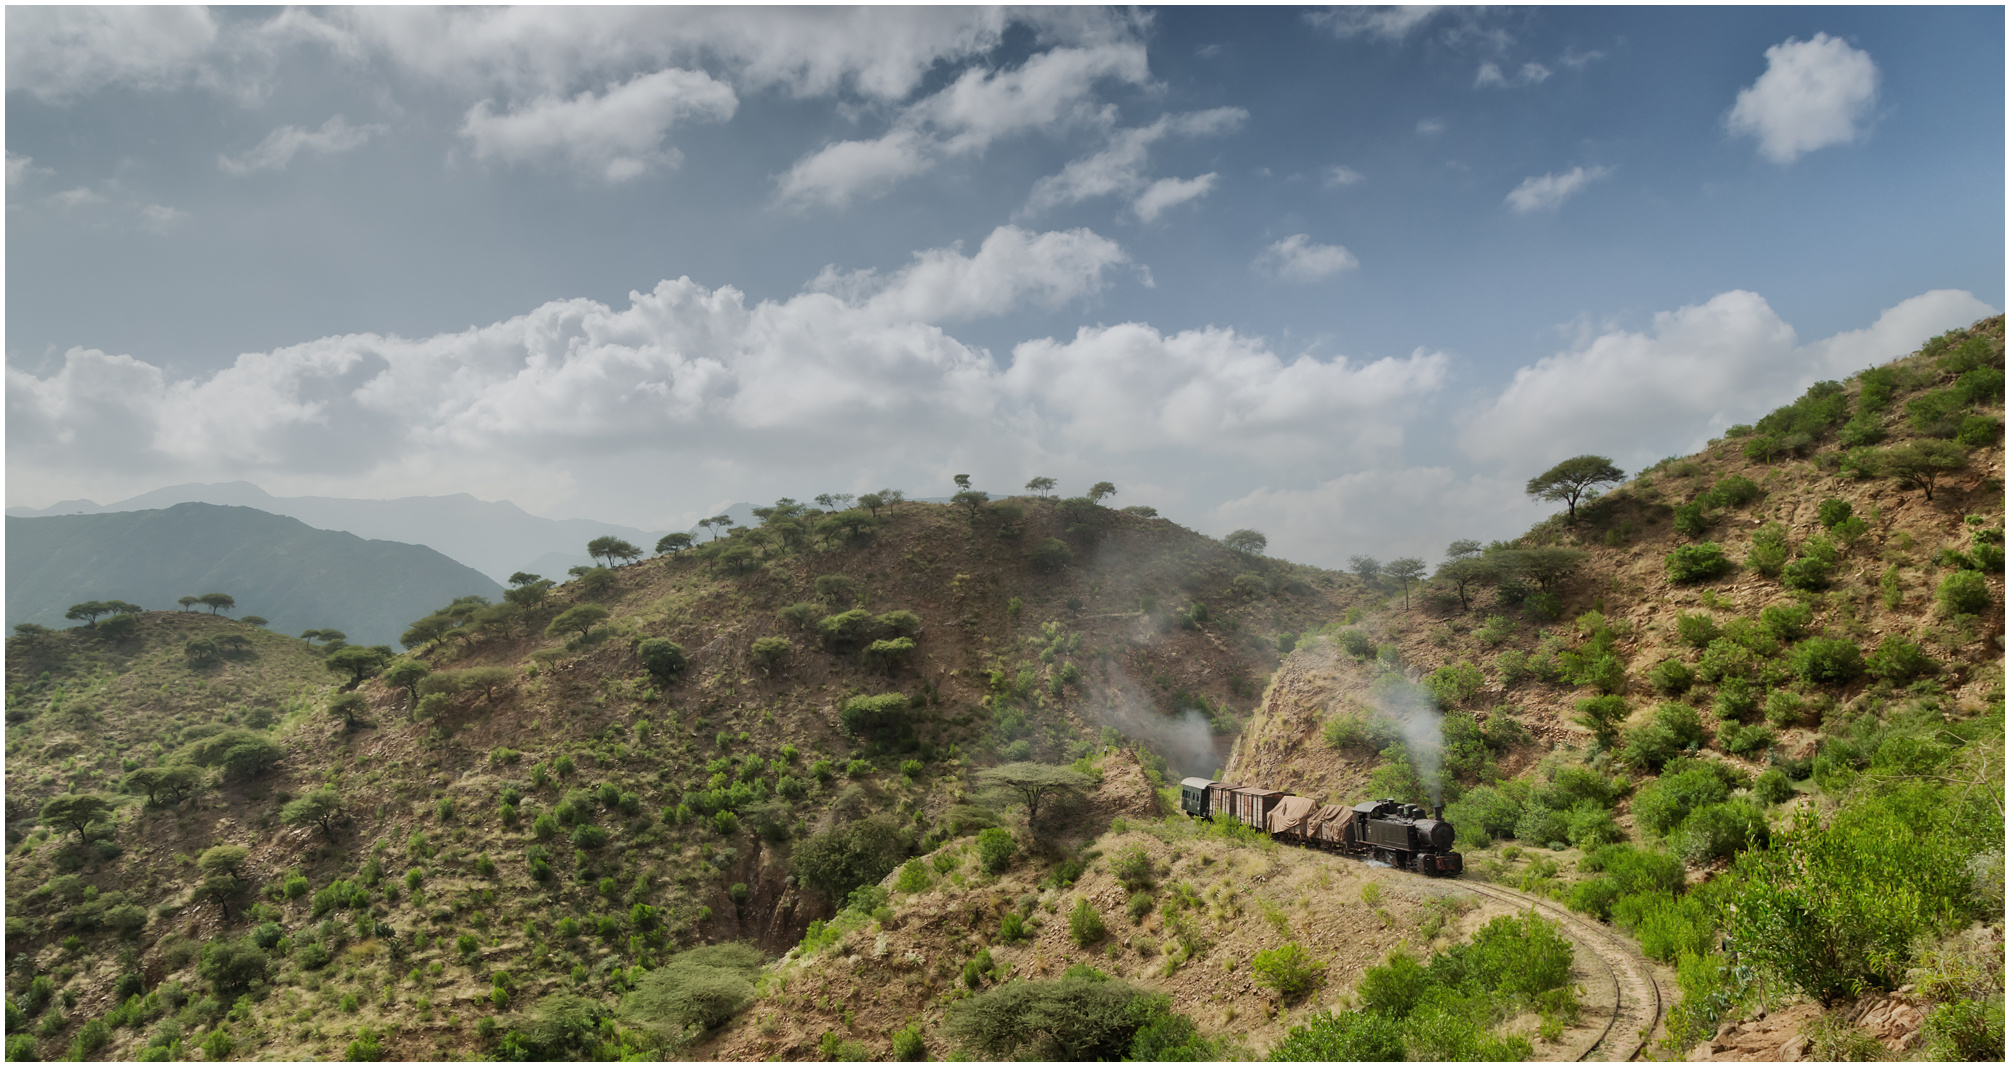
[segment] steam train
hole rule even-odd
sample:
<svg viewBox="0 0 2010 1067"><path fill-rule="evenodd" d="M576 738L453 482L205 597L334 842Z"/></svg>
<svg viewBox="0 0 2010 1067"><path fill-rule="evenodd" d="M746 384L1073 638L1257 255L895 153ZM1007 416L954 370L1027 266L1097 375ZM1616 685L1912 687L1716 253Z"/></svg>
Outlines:
<svg viewBox="0 0 2010 1067"><path fill-rule="evenodd" d="M1181 781L1181 810L1191 818L1227 818L1262 831L1283 842L1377 861L1427 875L1457 875L1462 869L1462 854L1451 850L1456 838L1455 827L1442 819L1442 805L1428 813L1420 806L1383 798L1354 805L1319 805L1311 799L1259 786L1241 786L1200 778L1187 778Z"/></svg>

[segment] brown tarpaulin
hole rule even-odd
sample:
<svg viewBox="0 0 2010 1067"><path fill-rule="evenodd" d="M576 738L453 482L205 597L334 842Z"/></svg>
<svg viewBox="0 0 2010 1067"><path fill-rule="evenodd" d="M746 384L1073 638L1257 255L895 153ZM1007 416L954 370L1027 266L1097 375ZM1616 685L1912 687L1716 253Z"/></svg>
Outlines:
<svg viewBox="0 0 2010 1067"><path fill-rule="evenodd" d="M1288 832L1302 834L1307 832L1304 823L1317 812L1318 806L1312 798L1289 796L1280 799L1267 815L1267 830L1272 834Z"/></svg>
<svg viewBox="0 0 2010 1067"><path fill-rule="evenodd" d="M1353 814L1352 809L1344 805L1328 805L1323 807L1307 821L1304 833L1319 840L1333 842L1343 842Z"/></svg>

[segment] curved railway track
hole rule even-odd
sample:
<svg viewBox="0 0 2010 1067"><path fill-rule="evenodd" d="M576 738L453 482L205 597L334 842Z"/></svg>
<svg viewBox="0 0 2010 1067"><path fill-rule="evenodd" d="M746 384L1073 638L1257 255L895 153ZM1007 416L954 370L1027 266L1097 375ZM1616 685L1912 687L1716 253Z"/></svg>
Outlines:
<svg viewBox="0 0 2010 1067"><path fill-rule="evenodd" d="M1584 949L1611 982L1614 994L1614 1010L1597 1038L1575 1060L1627 1061L1639 1056L1660 1020L1663 1004L1658 980L1634 947L1618 934L1546 899L1493 885L1460 879L1446 884L1482 896L1536 909L1558 923L1567 937Z"/></svg>

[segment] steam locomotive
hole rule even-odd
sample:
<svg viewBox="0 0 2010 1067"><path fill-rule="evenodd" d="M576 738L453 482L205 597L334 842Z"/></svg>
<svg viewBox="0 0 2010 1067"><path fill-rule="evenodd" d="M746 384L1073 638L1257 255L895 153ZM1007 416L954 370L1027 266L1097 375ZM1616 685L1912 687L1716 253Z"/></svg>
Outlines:
<svg viewBox="0 0 2010 1067"><path fill-rule="evenodd" d="M1427 875L1457 875L1462 869L1462 855L1452 850L1456 837L1455 827L1443 820L1442 805L1427 813L1423 807L1383 798L1354 805L1319 805L1309 798L1259 786L1241 786L1200 778L1185 778L1181 783L1181 810L1191 818L1211 819L1220 816L1266 832L1279 841L1377 861Z"/></svg>

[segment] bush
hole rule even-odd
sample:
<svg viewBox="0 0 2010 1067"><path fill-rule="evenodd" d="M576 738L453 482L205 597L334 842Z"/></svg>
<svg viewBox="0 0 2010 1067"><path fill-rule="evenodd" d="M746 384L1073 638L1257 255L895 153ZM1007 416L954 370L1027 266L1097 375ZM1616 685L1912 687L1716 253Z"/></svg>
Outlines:
<svg viewBox="0 0 2010 1067"><path fill-rule="evenodd" d="M210 984L213 991L220 999L233 998L252 984L265 978L268 962L266 953L248 940L218 938L204 946L198 969L199 975Z"/></svg>
<svg viewBox="0 0 2010 1067"><path fill-rule="evenodd" d="M1670 840L1674 851L1692 864L1706 864L1717 859L1728 858L1752 844L1763 848L1768 840L1767 825L1762 814L1745 802L1733 801L1708 805L1693 811L1682 821L1680 831Z"/></svg>
<svg viewBox="0 0 2010 1067"><path fill-rule="evenodd" d="M1818 557L1803 557L1787 565L1782 572L1782 584L1788 588L1803 591L1819 591L1826 588L1830 582L1833 568L1831 563Z"/></svg>
<svg viewBox="0 0 2010 1067"><path fill-rule="evenodd" d="M1765 494L1758 484L1740 475L1732 474L1719 481L1707 495L1709 504L1720 507L1739 507L1758 499Z"/></svg>
<svg viewBox="0 0 2010 1067"><path fill-rule="evenodd" d="M1783 802L1792 796L1794 791L1786 774L1778 768L1771 768L1758 776L1752 787L1753 796L1764 804L1771 805Z"/></svg>
<svg viewBox="0 0 2010 1067"><path fill-rule="evenodd" d="M1730 789L1724 778L1708 765L1692 765L1674 773L1666 773L1658 780L1640 789L1633 801L1632 810L1637 825L1654 834L1667 835L1676 829L1691 812L1706 805L1718 803L1728 798Z"/></svg>
<svg viewBox="0 0 2010 1067"><path fill-rule="evenodd" d="M662 638L651 638L641 641L636 647L636 653L643 665L660 684L670 684L677 680L686 668L687 662L685 651L680 645Z"/></svg>
<svg viewBox="0 0 2010 1067"><path fill-rule="evenodd" d="M906 695L899 693L886 693L873 696L854 696L845 703L840 713L840 723L846 732L856 737L867 737L898 726L905 721L910 702Z"/></svg>
<svg viewBox="0 0 2010 1067"><path fill-rule="evenodd" d="M1714 620L1709 615L1700 613L1683 613L1677 617L1677 630L1681 640L1695 648L1704 649L1717 639L1720 631Z"/></svg>
<svg viewBox="0 0 2010 1067"><path fill-rule="evenodd" d="M1009 982L950 1005L943 1023L948 1038L982 1058L994 1060L1029 1059L1064 1061L1118 1060L1126 1057L1155 1000L1163 1001L1126 983L1079 965L1059 980Z"/></svg>
<svg viewBox="0 0 2010 1067"><path fill-rule="evenodd" d="M891 1034L891 1046L892 1060L900 1062L920 1062L928 1059L924 1038L919 1023L911 1023Z"/></svg>
<svg viewBox="0 0 2010 1067"><path fill-rule="evenodd" d="M1570 815L1532 802L1524 808L1515 826L1514 837L1527 844L1537 847L1546 847L1554 842L1567 842L1570 829Z"/></svg>
<svg viewBox="0 0 2010 1067"><path fill-rule="evenodd" d="M1719 741L1724 750L1736 755L1749 756L1770 748L1776 739L1771 727L1754 724L1749 726L1728 726L1720 730Z"/></svg>
<svg viewBox="0 0 2010 1067"><path fill-rule="evenodd" d="M1571 809L1568 816L1568 840L1571 845L1588 852L1601 846L1617 843L1624 840L1625 835L1614 819L1609 810L1593 801L1587 800L1581 802Z"/></svg>
<svg viewBox="0 0 2010 1067"><path fill-rule="evenodd" d="M1321 1013L1292 1028L1282 1040L1270 1050L1267 1059L1275 1061L1343 1062L1380 1062L1399 1061L1406 1057L1399 1023L1384 1015L1371 1012L1349 1011Z"/></svg>
<svg viewBox="0 0 2010 1067"><path fill-rule="evenodd" d="M1472 847L1482 847L1493 839L1512 837L1523 810L1523 804L1503 791L1491 786L1482 786L1470 790L1447 807L1446 818L1457 828L1461 843L1473 842Z"/></svg>
<svg viewBox="0 0 2010 1067"><path fill-rule="evenodd" d="M1696 544L1679 547L1666 555L1665 564L1669 580L1678 584L1705 581L1722 576L1732 570L1732 563L1724 554L1721 546L1713 542L1700 542Z"/></svg>
<svg viewBox="0 0 2010 1067"><path fill-rule="evenodd" d="M754 1000L754 981L766 960L758 949L743 943L729 942L701 946L667 957L659 966L640 977L633 991L623 997L619 1013L628 1020L675 1038L688 1029L707 1031L724 1024Z"/></svg>
<svg viewBox="0 0 2010 1067"><path fill-rule="evenodd" d="M1101 941L1106 935L1105 924L1098 910L1085 898L1080 898L1069 919L1069 936L1078 947L1086 948Z"/></svg>
<svg viewBox="0 0 2010 1067"><path fill-rule="evenodd" d="M1010 832L1001 828L993 827L979 831L976 842L982 869L989 874L1001 874L1010 867L1018 847L1016 841Z"/></svg>
<svg viewBox="0 0 2010 1067"><path fill-rule="evenodd" d="M1692 538L1699 537L1707 531L1709 523L1705 505L1699 501L1689 503L1676 507L1673 514L1673 526L1679 533Z"/></svg>
<svg viewBox="0 0 2010 1067"><path fill-rule="evenodd" d="M1424 678L1422 684L1433 693L1441 707L1450 707L1466 703L1478 695L1484 687L1486 679L1483 673L1469 661L1462 661L1441 667Z"/></svg>
<svg viewBox="0 0 2010 1067"><path fill-rule="evenodd" d="M1695 682L1695 673L1688 665L1676 658L1668 658L1663 660L1648 672L1648 681L1658 691L1667 695L1679 695L1689 690Z"/></svg>
<svg viewBox="0 0 2010 1067"><path fill-rule="evenodd" d="M1109 861L1109 871L1127 890L1134 891L1150 887L1154 881L1153 866L1149 855L1140 844L1132 844L1117 851Z"/></svg>
<svg viewBox="0 0 2010 1067"><path fill-rule="evenodd" d="M1073 562L1073 551L1067 544L1057 538L1050 537L1042 540L1029 552L1029 559L1039 568L1050 571L1058 570Z"/></svg>
<svg viewBox="0 0 2010 1067"><path fill-rule="evenodd" d="M1866 668L1872 676L1896 682L1905 682L1922 675L1932 673L1938 669L1938 664L1925 653L1921 646L1894 635L1886 637L1866 660Z"/></svg>
<svg viewBox="0 0 2010 1067"><path fill-rule="evenodd" d="M1258 983L1273 989L1287 1002L1295 1001L1311 991L1323 977L1326 965L1314 958L1295 942L1288 942L1279 948L1257 952L1251 962L1251 972Z"/></svg>
<svg viewBox="0 0 2010 1067"><path fill-rule="evenodd" d="M899 877L895 885L895 891L903 893L915 893L925 891L933 884L925 862L918 858L908 860L901 868Z"/></svg>
<svg viewBox="0 0 2010 1067"><path fill-rule="evenodd" d="M1759 626L1770 636L1781 643L1790 644L1806 636L1812 624L1813 610L1809 605L1797 604L1769 606L1761 610L1759 617Z"/></svg>
<svg viewBox="0 0 2010 1067"><path fill-rule="evenodd" d="M1806 641L1794 650L1791 659L1793 670L1804 680L1813 684L1847 684L1864 673L1865 665L1860 649L1848 640L1816 638Z"/></svg>
<svg viewBox="0 0 2010 1067"><path fill-rule="evenodd" d="M1986 581L1980 573L1970 570L1959 570L1943 579L1935 592L1944 615L1982 615L1990 607L1991 599Z"/></svg>
<svg viewBox="0 0 2010 1067"><path fill-rule="evenodd" d="M1798 724L1806 713L1806 702L1798 695L1783 689L1776 689L1769 693L1765 702L1765 717L1768 722L1777 728L1789 728Z"/></svg>
<svg viewBox="0 0 2010 1067"><path fill-rule="evenodd" d="M1604 695L1579 701L1577 705L1578 713L1574 721L1593 732L1601 745L1609 746L1617 735L1618 727L1627 717L1629 710L1623 697L1615 695Z"/></svg>

